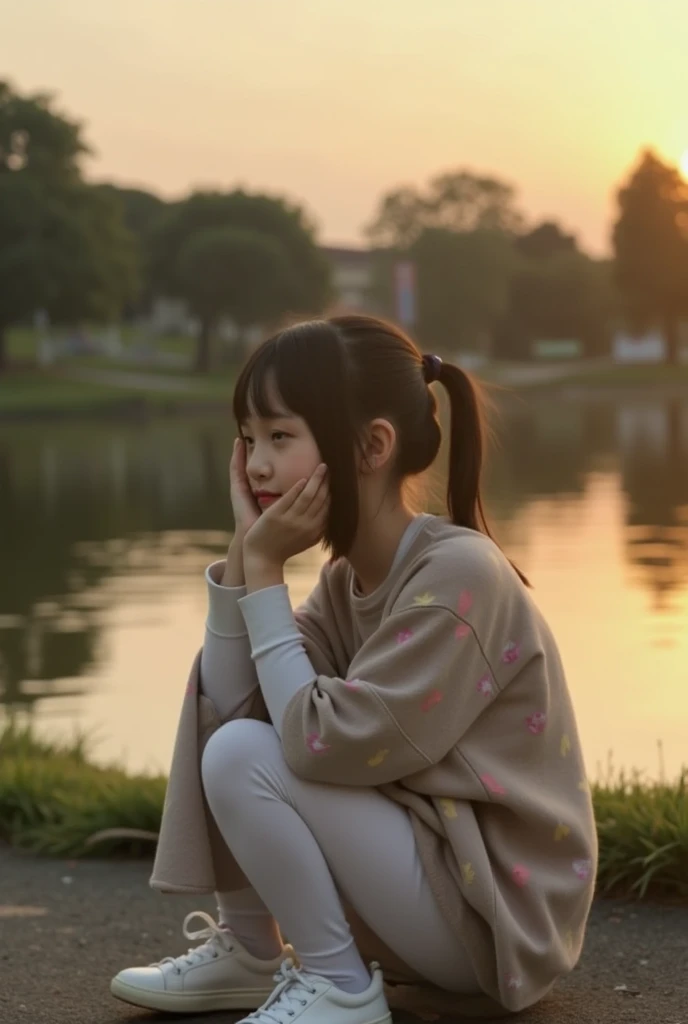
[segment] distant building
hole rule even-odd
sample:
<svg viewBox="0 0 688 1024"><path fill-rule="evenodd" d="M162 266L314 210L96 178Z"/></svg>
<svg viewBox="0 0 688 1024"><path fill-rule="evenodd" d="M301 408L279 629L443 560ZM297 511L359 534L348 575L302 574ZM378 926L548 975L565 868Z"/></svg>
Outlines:
<svg viewBox="0 0 688 1024"><path fill-rule="evenodd" d="M335 297L334 310L354 312L378 312L374 296L374 267L373 254L371 250L339 247L323 247L322 251L329 261L332 272L332 284Z"/></svg>

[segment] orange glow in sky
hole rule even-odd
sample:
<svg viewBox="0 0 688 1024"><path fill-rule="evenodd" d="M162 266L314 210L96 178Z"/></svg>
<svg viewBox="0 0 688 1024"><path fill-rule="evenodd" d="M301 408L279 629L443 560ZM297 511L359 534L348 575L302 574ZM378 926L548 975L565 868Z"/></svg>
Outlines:
<svg viewBox="0 0 688 1024"><path fill-rule="evenodd" d="M27 5L5 5L2 17L2 71L20 90L54 89L64 110L83 120L96 155L89 163L90 176L149 187L170 198L194 186L247 187L286 194L307 207L326 242L356 243L384 190L399 184L421 184L433 173L460 166L496 175L515 184L528 217L555 216L594 253L607 250L614 189L647 144L688 173L688 115L686 111L688 4L683 0L579 0L574 4L549 0L431 0L119 0L111 4L82 0L33 0Z"/></svg>

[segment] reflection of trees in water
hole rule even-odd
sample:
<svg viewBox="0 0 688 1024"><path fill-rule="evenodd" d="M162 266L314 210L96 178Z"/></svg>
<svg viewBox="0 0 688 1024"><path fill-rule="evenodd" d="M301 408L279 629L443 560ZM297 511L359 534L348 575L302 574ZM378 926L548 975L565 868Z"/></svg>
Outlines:
<svg viewBox="0 0 688 1024"><path fill-rule="evenodd" d="M170 421L145 427L82 425L63 429L5 428L0 435L0 652L0 702L29 710L42 697L82 692L77 684L66 689L57 681L78 678L97 661L102 612L108 601L106 580L135 568L158 573L164 566L183 572L185 553L200 546L215 551L231 524L226 468L230 434L225 424L184 424Z"/></svg>
<svg viewBox="0 0 688 1024"><path fill-rule="evenodd" d="M658 400L619 407L617 412L618 444L623 486L628 497L625 545L627 557L653 592L658 609L666 607L669 595L678 588L688 585L688 403L677 400Z"/></svg>
<svg viewBox="0 0 688 1024"><path fill-rule="evenodd" d="M213 555L220 551L232 522L226 474L232 428L228 423L165 421L146 425L93 425L2 428L0 441L0 703L29 710L42 697L81 692L78 680L99 658L103 611L114 599L109 581L133 573L149 577L151 608L167 576L197 571L199 549ZM639 405L550 401L512 402L497 425L500 448L488 471L488 501L501 540L509 547L518 513L539 498L556 498L567 506L583 498L591 474L606 468L615 473L620 460L623 485L628 495L626 554L662 601L668 592L688 579L688 405L661 401Z"/></svg>
<svg viewBox="0 0 688 1024"><path fill-rule="evenodd" d="M645 401L601 402L558 401L511 402L497 424L499 447L487 476L489 505L499 523L498 533L504 542L518 541L513 532L518 513L539 498L557 497L567 504L584 494L592 474L605 470L621 472L621 484L628 497L625 537L625 555L638 570L662 607L669 592L688 583L688 402L659 398Z"/></svg>
<svg viewBox="0 0 688 1024"><path fill-rule="evenodd" d="M497 447L489 462L486 477L488 507L499 524L498 531L502 541L509 542L518 514L539 498L558 498L569 507L572 500L583 500L590 473L607 465L614 452L614 417L609 407L572 402L545 400L528 401L512 398L499 414L495 422Z"/></svg>

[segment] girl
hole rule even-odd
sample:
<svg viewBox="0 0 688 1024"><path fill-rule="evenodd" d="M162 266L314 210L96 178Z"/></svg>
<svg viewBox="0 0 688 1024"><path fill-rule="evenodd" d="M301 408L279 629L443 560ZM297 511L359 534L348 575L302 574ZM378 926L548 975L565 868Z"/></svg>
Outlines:
<svg viewBox="0 0 688 1024"><path fill-rule="evenodd" d="M522 578L489 536L479 493L483 438L476 392L463 370L421 353L399 329L375 318L349 316L296 324L269 340L250 357L237 382L233 408L239 431L230 468L236 530L226 560L208 568L209 608L205 643L192 668L175 748L151 886L166 892L217 893L220 923L203 914L205 929L185 935L207 940L186 955L123 971L112 981L113 994L137 1005L175 1012L262 1007L244 1019L251 1024L386 1024L390 1019L380 967L363 959L371 954L391 980L432 984L475 1012L518 1011L538 1001L578 961L593 891L597 847L593 815L573 711L557 647ZM442 440L432 382L445 386L451 404L448 517L412 514L405 500L405 483L432 465ZM320 541L332 556L306 603L293 612L283 575L285 561ZM284 947L279 928L294 947Z"/></svg>

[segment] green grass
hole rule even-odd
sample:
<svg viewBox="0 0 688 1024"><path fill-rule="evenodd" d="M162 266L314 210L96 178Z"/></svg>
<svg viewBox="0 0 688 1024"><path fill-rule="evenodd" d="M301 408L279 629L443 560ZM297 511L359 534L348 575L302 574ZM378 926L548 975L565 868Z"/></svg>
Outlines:
<svg viewBox="0 0 688 1024"><path fill-rule="evenodd" d="M155 834L159 831L166 781L163 776L131 775L118 766L100 767L91 762L88 744L82 735L64 746L37 739L30 731L7 727L0 734L0 839L44 855L79 857L153 855ZM592 787L600 844L598 892L639 898L664 897L685 899L688 895L688 770L674 782L652 783L616 772Z"/></svg>
<svg viewBox="0 0 688 1024"><path fill-rule="evenodd" d="M38 331L28 327L17 327L9 330L7 336L7 352L9 361L22 364L35 362L37 351ZM154 339L152 343L158 352L186 356L191 360L194 349L194 340L184 335L164 335ZM137 343L142 340L141 332L125 327L120 330L123 345L125 349L130 346L135 347Z"/></svg>
<svg viewBox="0 0 688 1024"><path fill-rule="evenodd" d="M226 372L206 376L184 375L177 372L166 373L151 371L156 377L164 376L173 381L180 380L180 387L165 391L127 386L119 386L70 379L59 371L28 371L10 372L0 377L0 413L29 415L51 412L60 413L68 411L75 414L97 411L108 406L123 405L133 400L154 412L174 404L181 405L202 402L217 403L230 402L233 384L232 376ZM139 372L145 377L145 371Z"/></svg>
<svg viewBox="0 0 688 1024"><path fill-rule="evenodd" d="M164 777L129 775L118 766L106 768L96 766L89 761L87 744L82 736L67 745L51 744L40 741L29 732L7 727L0 737L0 838L18 847L56 856L123 853L138 855L151 852L151 842L132 838L111 840L89 847L88 838L114 825L123 825L155 833L159 826L166 783Z"/></svg>

